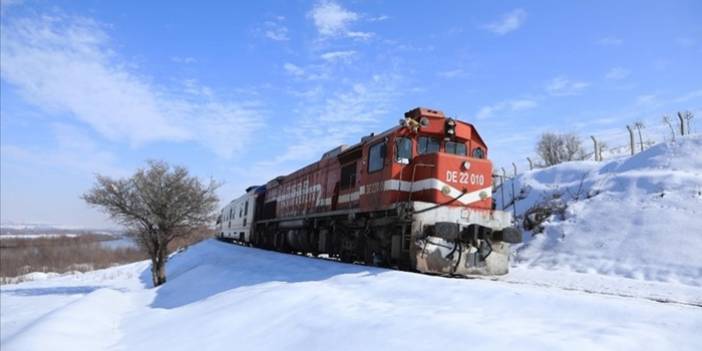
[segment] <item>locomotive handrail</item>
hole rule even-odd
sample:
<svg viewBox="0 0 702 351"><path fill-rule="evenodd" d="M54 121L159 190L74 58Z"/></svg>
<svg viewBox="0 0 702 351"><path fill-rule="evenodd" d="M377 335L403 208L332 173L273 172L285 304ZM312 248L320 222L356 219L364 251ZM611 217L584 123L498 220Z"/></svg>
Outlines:
<svg viewBox="0 0 702 351"><path fill-rule="evenodd" d="M448 205L458 200L468 192L464 189L460 196L458 196L446 202L437 204L433 206L418 211L414 211L411 213L416 214L423 213L444 206Z"/></svg>
<svg viewBox="0 0 702 351"><path fill-rule="evenodd" d="M410 184L408 199L408 202L411 202L412 198L413 191L413 187L415 180L416 170L417 166L427 167L431 168L436 167L432 164L416 163L413 166L412 174L412 178Z"/></svg>

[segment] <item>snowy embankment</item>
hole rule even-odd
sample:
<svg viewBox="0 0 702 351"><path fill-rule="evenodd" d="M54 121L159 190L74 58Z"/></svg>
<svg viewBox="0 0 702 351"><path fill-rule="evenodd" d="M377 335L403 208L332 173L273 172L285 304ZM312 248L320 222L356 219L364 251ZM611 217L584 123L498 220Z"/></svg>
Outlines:
<svg viewBox="0 0 702 351"><path fill-rule="evenodd" d="M462 349L466 348L538 350L614 349L623 350L656 349L696 350L702 349L702 308L690 305L662 303L645 300L486 280L453 279L339 263L242 247L208 240L172 257L168 264L169 280L163 287L149 288L148 264L143 262L92 272L2 287L0 335L2 350L212 350L229 349L254 350L353 350L364 349L389 350Z"/></svg>
<svg viewBox="0 0 702 351"><path fill-rule="evenodd" d="M552 204L566 204L564 216L555 215L545 222L542 234L527 233L525 243L517 247L514 268L515 275L527 275L538 269L566 274L583 273L581 277L597 275L594 279L602 280L601 275L631 278L634 286L640 281L652 286L659 282L677 286L702 287L702 176L702 135L685 137L675 142L658 144L636 155L602 162L585 161L570 162L547 168L527 172L518 176L515 182L516 191L523 199L518 201L516 207L518 215L522 215L535 205L551 199ZM512 190L509 182L505 190Z"/></svg>

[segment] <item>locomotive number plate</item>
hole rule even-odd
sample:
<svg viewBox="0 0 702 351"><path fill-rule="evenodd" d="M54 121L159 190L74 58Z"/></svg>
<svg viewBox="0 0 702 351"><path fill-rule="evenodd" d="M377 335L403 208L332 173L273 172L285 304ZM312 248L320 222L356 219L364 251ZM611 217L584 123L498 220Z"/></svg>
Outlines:
<svg viewBox="0 0 702 351"><path fill-rule="evenodd" d="M484 185L484 177L482 174L478 174L466 172L452 171L447 171L446 176L446 181L450 183L466 184L475 185Z"/></svg>

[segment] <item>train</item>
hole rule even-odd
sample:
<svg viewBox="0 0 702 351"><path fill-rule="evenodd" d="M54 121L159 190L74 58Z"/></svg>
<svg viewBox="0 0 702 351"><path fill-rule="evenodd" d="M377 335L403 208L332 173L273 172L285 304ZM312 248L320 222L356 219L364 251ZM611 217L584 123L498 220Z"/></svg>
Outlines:
<svg viewBox="0 0 702 351"><path fill-rule="evenodd" d="M342 261L446 276L503 275L509 271L510 244L522 242L522 233L512 222L512 213L496 210L492 195L492 164L488 157L488 149L474 125L429 108L416 108L405 113L399 124L379 134L371 133L352 146L342 145L323 154L320 160L286 175L277 177L262 185L247 188L245 193L222 208L216 223L218 238L269 250L325 257Z"/></svg>

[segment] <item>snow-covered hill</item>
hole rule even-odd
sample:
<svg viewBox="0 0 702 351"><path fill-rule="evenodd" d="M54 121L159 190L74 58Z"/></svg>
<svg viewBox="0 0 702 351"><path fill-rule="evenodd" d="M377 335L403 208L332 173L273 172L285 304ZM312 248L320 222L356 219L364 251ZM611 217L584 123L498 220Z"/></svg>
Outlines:
<svg viewBox="0 0 702 351"><path fill-rule="evenodd" d="M517 202L517 214L522 215L533 206L546 200L567 205L564 216L554 216L544 224L543 234L527 235L527 242L516 250L516 266L619 276L641 280L666 282L698 286L702 285L702 183L702 135L683 137L676 142L658 144L636 155L602 162L587 161L566 163L521 174L516 178L515 189L524 198ZM504 190L510 191L512 185L508 183Z"/></svg>
<svg viewBox="0 0 702 351"><path fill-rule="evenodd" d="M499 281L454 279L351 265L242 247L209 240L174 256L168 265L169 282L155 289L149 287L148 263L144 262L93 272L7 286L1 288L1 343L3 350L272 350L409 350L478 348L484 350L502 349L543 350L617 349L622 350L656 349L697 350L701 348L702 308L694 306L595 294Z"/></svg>

